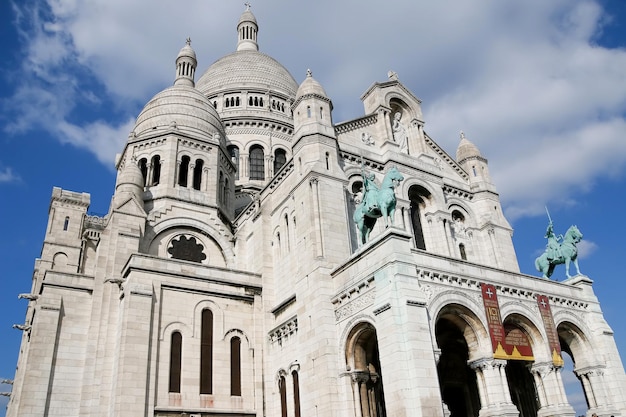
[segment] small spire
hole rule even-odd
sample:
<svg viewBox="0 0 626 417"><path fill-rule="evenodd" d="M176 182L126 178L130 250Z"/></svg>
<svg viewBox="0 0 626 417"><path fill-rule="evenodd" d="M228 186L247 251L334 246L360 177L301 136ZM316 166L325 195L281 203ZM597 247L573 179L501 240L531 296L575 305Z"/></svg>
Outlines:
<svg viewBox="0 0 626 417"><path fill-rule="evenodd" d="M251 6L249 2L243 3L246 7L240 18L239 22L237 26L238 38L237 51L248 50L258 51L257 34L258 36L258 27L256 19L250 9Z"/></svg>
<svg viewBox="0 0 626 417"><path fill-rule="evenodd" d="M180 51L176 59L176 76L174 84L177 85L183 85L194 86L195 84L194 80L196 65L197 67L197 61L195 52L191 46L191 41L190 37L186 37L186 43Z"/></svg>
<svg viewBox="0 0 626 417"><path fill-rule="evenodd" d="M460 139L462 140L466 139L464 132L461 130L460 133Z"/></svg>
<svg viewBox="0 0 626 417"><path fill-rule="evenodd" d="M312 71L309 69L308 68L306 74L307 78L313 77L312 76Z"/></svg>

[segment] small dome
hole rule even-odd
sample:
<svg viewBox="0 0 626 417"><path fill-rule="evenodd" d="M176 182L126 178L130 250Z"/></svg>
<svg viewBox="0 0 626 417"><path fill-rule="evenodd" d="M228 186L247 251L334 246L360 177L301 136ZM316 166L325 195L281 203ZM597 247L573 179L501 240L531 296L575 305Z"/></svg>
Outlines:
<svg viewBox="0 0 626 417"><path fill-rule="evenodd" d="M461 131L461 139L457 149L456 156L456 162L460 163L469 158L473 158L477 157L482 158L482 156L478 148L471 142L466 138L464 133Z"/></svg>
<svg viewBox="0 0 626 417"><path fill-rule="evenodd" d="M315 80L312 76L311 70L307 70L307 75L305 79L298 88L296 96L296 101L300 98L307 95L314 95L319 96L324 98L328 98L327 94L319 82Z"/></svg>
<svg viewBox="0 0 626 417"><path fill-rule="evenodd" d="M142 195L144 183L144 177L136 161L132 160L126 163L119 174L117 179L116 194L125 193L132 193L140 202L142 199Z"/></svg>
<svg viewBox="0 0 626 417"><path fill-rule="evenodd" d="M196 54L194 50L191 46L191 39L187 37L186 43L181 49L177 57L177 60L183 57L187 57L192 58L192 59L197 61Z"/></svg>
<svg viewBox="0 0 626 417"><path fill-rule="evenodd" d="M285 67L269 56L258 51L252 50L241 50L227 55L213 63L198 80L196 84L198 89L209 97L219 92L233 89L240 91L244 85L247 89L257 88L279 92L294 98L299 85Z"/></svg>
<svg viewBox="0 0 626 417"><path fill-rule="evenodd" d="M214 107L207 98L194 87L182 85L174 85L155 95L146 105L137 118L134 131L136 137L140 137L158 129L177 129L206 136L218 133L223 137L225 136L223 124Z"/></svg>
<svg viewBox="0 0 626 417"><path fill-rule="evenodd" d="M143 188L144 180L142 173L139 167L135 161L128 161L122 169L119 175L118 180L118 186L126 184L137 186Z"/></svg>
<svg viewBox="0 0 626 417"><path fill-rule="evenodd" d="M256 24L257 24L257 21L255 17L252 12L248 9L242 13L238 24L250 22Z"/></svg>

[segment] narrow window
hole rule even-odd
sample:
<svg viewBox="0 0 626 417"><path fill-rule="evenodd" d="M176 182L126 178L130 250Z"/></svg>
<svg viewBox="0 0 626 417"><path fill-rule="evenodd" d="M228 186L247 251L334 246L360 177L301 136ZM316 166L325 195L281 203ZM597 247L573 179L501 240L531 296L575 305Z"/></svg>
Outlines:
<svg viewBox="0 0 626 417"><path fill-rule="evenodd" d="M187 156L183 156L181 160L179 171L179 178L178 185L185 187L187 186L188 178L188 172L190 160L191 159Z"/></svg>
<svg viewBox="0 0 626 417"><path fill-rule="evenodd" d="M285 377L281 375L279 381L279 386L281 405L281 417L287 417L287 407L286 388L286 384Z"/></svg>
<svg viewBox="0 0 626 417"><path fill-rule="evenodd" d="M171 336L170 364L169 383L169 392L177 393L181 393L181 374L182 352L182 336L180 332L173 332Z"/></svg>
<svg viewBox="0 0 626 417"><path fill-rule="evenodd" d="M240 354L241 350L241 341L239 337L233 337L230 344L231 352L231 396L241 396L241 358Z"/></svg>
<svg viewBox="0 0 626 417"><path fill-rule="evenodd" d="M307 117L310 118L311 118L311 110L310 106L307 106Z"/></svg>
<svg viewBox="0 0 626 417"><path fill-rule="evenodd" d="M230 206L229 195L230 197L229 188L229 182L228 178L225 178L224 183L224 201L223 201L225 206L228 207Z"/></svg>
<svg viewBox="0 0 626 417"><path fill-rule="evenodd" d="M224 176L222 172L220 172L219 175L218 194L218 201L223 202L224 200L223 189L224 191Z"/></svg>
<svg viewBox="0 0 626 417"><path fill-rule="evenodd" d="M212 344L213 336L213 315L210 309L205 309L202 311L201 326L201 342L200 365L200 394L212 394L212 358L213 348Z"/></svg>
<svg viewBox="0 0 626 417"><path fill-rule="evenodd" d="M263 107L263 100L262 96L259 100L259 106L262 107Z"/></svg>
<svg viewBox="0 0 626 417"><path fill-rule="evenodd" d="M193 174L193 188L197 190L201 189L202 176L203 164L203 160L199 159L197 159L195 163Z"/></svg>
<svg viewBox="0 0 626 417"><path fill-rule="evenodd" d="M217 109L217 101L214 101L213 104L215 109Z"/></svg>
<svg viewBox="0 0 626 417"><path fill-rule="evenodd" d="M319 113L320 119L323 119L323 109L321 106L319 109Z"/></svg>
<svg viewBox="0 0 626 417"><path fill-rule="evenodd" d="M230 155L231 159L231 160L235 166L236 170L235 177L237 179L239 179L239 150L237 146L233 145L232 145L228 147L228 151Z"/></svg>
<svg viewBox="0 0 626 417"><path fill-rule="evenodd" d="M295 417L301 417L300 406L299 383L299 377L298 372L294 370L292 373L293 386L294 404L294 412Z"/></svg>
<svg viewBox="0 0 626 417"><path fill-rule="evenodd" d="M250 180L265 180L264 171L264 155L263 148L259 146L255 146L251 148L249 160L250 160Z"/></svg>
<svg viewBox="0 0 626 417"><path fill-rule="evenodd" d="M412 199L410 207L411 220L415 239L415 243L417 248L425 250L426 249L424 236L421 222L420 207L420 201L413 201Z"/></svg>
<svg viewBox="0 0 626 417"><path fill-rule="evenodd" d="M153 156L153 157L151 161L152 169L152 185L158 185L160 180L161 164L160 160L160 156L157 155Z"/></svg>
<svg viewBox="0 0 626 417"><path fill-rule="evenodd" d="M326 169L329 170L329 163L330 157L328 152L326 153L325 153Z"/></svg>
<svg viewBox="0 0 626 417"><path fill-rule="evenodd" d="M248 103L251 107L253 104L253 99L250 95L248 102Z"/></svg>
<svg viewBox="0 0 626 417"><path fill-rule="evenodd" d="M466 250L465 249L465 245L461 243L460 245L459 243L459 249L461 257L463 260L467 260Z"/></svg>
<svg viewBox="0 0 626 417"><path fill-rule="evenodd" d="M276 149L275 153L274 154L274 176L286 162L286 151L282 149Z"/></svg>
<svg viewBox="0 0 626 417"><path fill-rule="evenodd" d="M235 106L239 106L240 104L240 98L238 97L236 97L235 104Z"/></svg>
<svg viewBox="0 0 626 417"><path fill-rule="evenodd" d="M67 231L69 226L69 223L70 219L68 215L64 220L63 231Z"/></svg>
<svg viewBox="0 0 626 417"><path fill-rule="evenodd" d="M145 158L143 158L139 160L139 167L143 177L144 183L145 184L146 184L147 172L147 159Z"/></svg>
<svg viewBox="0 0 626 417"><path fill-rule="evenodd" d="M477 172L475 166L472 166L473 175L476 176L477 176Z"/></svg>

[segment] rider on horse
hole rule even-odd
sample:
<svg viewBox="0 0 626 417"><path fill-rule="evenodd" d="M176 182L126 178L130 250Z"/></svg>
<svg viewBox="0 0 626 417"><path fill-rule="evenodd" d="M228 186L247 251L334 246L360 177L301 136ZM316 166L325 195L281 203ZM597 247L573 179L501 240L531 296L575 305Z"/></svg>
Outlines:
<svg viewBox="0 0 626 417"><path fill-rule="evenodd" d="M551 220L550 221L545 236L548 240L546 248L546 252L548 260L553 260L560 259L562 256L560 246L560 241L564 237L561 235L556 236L553 231L553 224Z"/></svg>

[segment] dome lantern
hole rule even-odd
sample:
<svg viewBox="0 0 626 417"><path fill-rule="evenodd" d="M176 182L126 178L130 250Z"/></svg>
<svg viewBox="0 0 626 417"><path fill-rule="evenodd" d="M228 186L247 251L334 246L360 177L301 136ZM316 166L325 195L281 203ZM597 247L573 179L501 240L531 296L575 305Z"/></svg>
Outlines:
<svg viewBox="0 0 626 417"><path fill-rule="evenodd" d="M186 44L180 51L176 60L176 78L174 84L177 85L185 85L193 87L195 86L194 78L197 62L195 51L191 48L191 38L186 38Z"/></svg>
<svg viewBox="0 0 626 417"><path fill-rule="evenodd" d="M238 35L237 51L250 50L257 51L259 50L257 41L258 27L256 19L250 10L250 3L246 1L246 9L241 16L237 27Z"/></svg>

